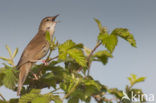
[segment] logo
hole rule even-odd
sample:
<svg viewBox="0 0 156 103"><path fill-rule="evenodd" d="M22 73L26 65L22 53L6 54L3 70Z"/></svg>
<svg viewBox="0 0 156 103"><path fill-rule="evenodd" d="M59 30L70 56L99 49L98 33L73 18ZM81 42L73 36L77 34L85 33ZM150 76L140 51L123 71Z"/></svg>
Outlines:
<svg viewBox="0 0 156 103"><path fill-rule="evenodd" d="M144 102L142 101L146 100L146 102L154 102L154 94L145 94L138 92L136 95L132 90L131 95L131 97L127 97L129 96L123 91L123 96L121 100L121 101L126 100L134 102Z"/></svg>
<svg viewBox="0 0 156 103"><path fill-rule="evenodd" d="M130 99L127 94L123 91L123 95L124 95L121 100L122 102L124 98L125 99L126 99L130 101Z"/></svg>

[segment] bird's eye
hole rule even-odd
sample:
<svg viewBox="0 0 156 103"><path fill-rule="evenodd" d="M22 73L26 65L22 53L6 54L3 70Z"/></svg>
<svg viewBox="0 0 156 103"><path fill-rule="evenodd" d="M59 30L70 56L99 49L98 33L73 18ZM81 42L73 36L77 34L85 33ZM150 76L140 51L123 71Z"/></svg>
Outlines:
<svg viewBox="0 0 156 103"><path fill-rule="evenodd" d="M49 19L46 19L46 21L49 21Z"/></svg>

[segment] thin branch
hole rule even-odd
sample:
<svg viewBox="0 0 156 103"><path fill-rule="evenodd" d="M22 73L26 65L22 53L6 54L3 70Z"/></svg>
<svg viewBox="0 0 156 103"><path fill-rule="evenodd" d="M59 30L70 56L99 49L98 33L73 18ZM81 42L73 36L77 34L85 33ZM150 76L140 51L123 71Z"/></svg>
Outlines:
<svg viewBox="0 0 156 103"><path fill-rule="evenodd" d="M4 98L2 94L0 94L0 97L4 100L2 101L6 101L6 99Z"/></svg>
<svg viewBox="0 0 156 103"><path fill-rule="evenodd" d="M88 65L91 63L89 62L91 57L96 50L102 43L101 42L97 42L96 46L94 48L89 55L87 59L87 60L89 64Z"/></svg>
<svg viewBox="0 0 156 103"><path fill-rule="evenodd" d="M89 76L91 62L90 61L91 58L93 54L96 50L102 43L103 42L97 42L96 46L95 46L89 55L87 59L88 70L88 74ZM81 71L82 69L82 67L80 67L77 72Z"/></svg>
<svg viewBox="0 0 156 103"><path fill-rule="evenodd" d="M50 56L52 52L52 51L51 49L48 55L46 60L49 60Z"/></svg>
<svg viewBox="0 0 156 103"><path fill-rule="evenodd" d="M60 56L55 56L57 57L50 58L46 61L49 62L53 60L58 58Z"/></svg>
<svg viewBox="0 0 156 103"><path fill-rule="evenodd" d="M42 64L38 72L37 73L38 76L41 72L44 66L44 64ZM48 61L46 58L46 62L49 62L59 57L57 55L56 57L48 59Z"/></svg>
<svg viewBox="0 0 156 103"><path fill-rule="evenodd" d="M64 94L66 92L54 92L56 93L52 93L55 94Z"/></svg>
<svg viewBox="0 0 156 103"><path fill-rule="evenodd" d="M52 91L51 92L51 93L55 92L60 89L62 88L57 88Z"/></svg>

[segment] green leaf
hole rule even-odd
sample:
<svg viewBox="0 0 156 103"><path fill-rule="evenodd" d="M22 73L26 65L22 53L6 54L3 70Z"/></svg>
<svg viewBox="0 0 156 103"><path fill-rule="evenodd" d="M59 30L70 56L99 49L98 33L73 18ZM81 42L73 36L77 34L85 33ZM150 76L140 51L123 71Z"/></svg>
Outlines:
<svg viewBox="0 0 156 103"><path fill-rule="evenodd" d="M106 50L102 51L100 51L96 52L94 55L93 54L94 58L98 58L94 60L97 61L101 61L105 66L106 62L107 64L108 58L112 58L114 56L110 55L112 54L110 53Z"/></svg>
<svg viewBox="0 0 156 103"><path fill-rule="evenodd" d="M68 52L68 53L70 56L72 58L79 64L84 67L85 67L87 62L85 57L84 56L83 52L81 51L83 50L75 49L70 49Z"/></svg>
<svg viewBox="0 0 156 103"><path fill-rule="evenodd" d="M9 100L9 103L18 103L19 98L18 100L18 98L13 98Z"/></svg>
<svg viewBox="0 0 156 103"><path fill-rule="evenodd" d="M117 36L113 34L109 35L108 33L99 33L98 37L98 41L99 39L105 47L112 53L114 51L115 47L117 44L118 40Z"/></svg>
<svg viewBox="0 0 156 103"><path fill-rule="evenodd" d="M102 44L105 45L107 41L107 39L109 36L109 34L107 33L99 33L98 38L98 40L102 41Z"/></svg>
<svg viewBox="0 0 156 103"><path fill-rule="evenodd" d="M107 56L108 57L113 57L112 54L107 51L108 50L102 50L104 51L99 51L94 54L95 57Z"/></svg>
<svg viewBox="0 0 156 103"><path fill-rule="evenodd" d="M111 34L117 35L129 42L133 47L136 47L136 42L133 36L128 30L127 28L117 28L113 30Z"/></svg>
<svg viewBox="0 0 156 103"><path fill-rule="evenodd" d="M100 21L98 19L94 18L95 21L98 25L100 31L102 31L102 25Z"/></svg>
<svg viewBox="0 0 156 103"><path fill-rule="evenodd" d="M99 86L99 82L98 84L95 80L85 80L84 83L86 86L94 86L98 89L96 90L100 90L102 88L100 84Z"/></svg>
<svg viewBox="0 0 156 103"><path fill-rule="evenodd" d="M71 97L68 101L68 103L79 103L79 98L77 97Z"/></svg>
<svg viewBox="0 0 156 103"><path fill-rule="evenodd" d="M135 74L131 74L133 80L135 81L137 78L137 76Z"/></svg>
<svg viewBox="0 0 156 103"><path fill-rule="evenodd" d="M4 73L3 82L3 83L5 86L6 87L10 89L14 89L16 87L17 79L16 77L17 73L16 75L17 71L14 69L6 69L2 72Z"/></svg>
<svg viewBox="0 0 156 103"><path fill-rule="evenodd" d="M95 17L94 19L98 26L100 33L107 33L107 28L102 26L101 22L97 19Z"/></svg>
<svg viewBox="0 0 156 103"><path fill-rule="evenodd" d="M73 59L79 64L82 66L86 66L86 62L87 62L85 57L81 49L82 46L83 48L83 45L81 44L76 44L71 40L67 40L67 41L59 46L59 59L64 60L66 60L68 55Z"/></svg>
<svg viewBox="0 0 156 103"><path fill-rule="evenodd" d="M40 96L40 90L38 89L33 89L31 92L24 95L19 99L19 103L26 103L30 102L35 98Z"/></svg>
<svg viewBox="0 0 156 103"><path fill-rule="evenodd" d="M141 82L143 82L146 78L147 77L143 77L137 78L137 76L135 74L131 74L131 77L128 77L129 81L130 81L131 87L135 84Z"/></svg>
<svg viewBox="0 0 156 103"><path fill-rule="evenodd" d="M5 75L4 73L0 71L0 86L4 85L3 84L3 79ZM0 70L2 69L1 67Z"/></svg>
<svg viewBox="0 0 156 103"><path fill-rule="evenodd" d="M50 34L47 30L46 33L46 40L50 43L51 43L51 39Z"/></svg>
<svg viewBox="0 0 156 103"><path fill-rule="evenodd" d="M141 82L145 81L146 77L141 77L137 79L136 82Z"/></svg>
<svg viewBox="0 0 156 103"><path fill-rule="evenodd" d="M18 48L16 48L12 56L13 59L15 56L16 56L18 52Z"/></svg>
<svg viewBox="0 0 156 103"><path fill-rule="evenodd" d="M105 47L112 53L114 50L117 44L118 40L117 36L115 35L112 35L108 36L106 40Z"/></svg>
<svg viewBox="0 0 156 103"><path fill-rule="evenodd" d="M75 44L77 45L73 46L73 48L77 48L82 49L83 48L83 44L82 43L78 43L80 44Z"/></svg>
<svg viewBox="0 0 156 103"><path fill-rule="evenodd" d="M6 101L0 100L0 103L9 103Z"/></svg>
<svg viewBox="0 0 156 103"><path fill-rule="evenodd" d="M59 46L59 59L64 60L67 58L67 51L74 46L75 46L75 43L71 40L67 40L67 41L60 45Z"/></svg>
<svg viewBox="0 0 156 103"><path fill-rule="evenodd" d="M10 59L4 57L0 57L0 59L4 60L5 61L9 61Z"/></svg>
<svg viewBox="0 0 156 103"><path fill-rule="evenodd" d="M121 99L123 96L123 91L119 90L116 88L112 88L108 90L109 93L114 95L118 98Z"/></svg>
<svg viewBox="0 0 156 103"><path fill-rule="evenodd" d="M31 103L49 103L50 102L49 98L45 96L40 96L42 97L37 97L32 100Z"/></svg>
<svg viewBox="0 0 156 103"><path fill-rule="evenodd" d="M10 56L11 57L12 57L12 53L11 50L8 45L6 45L6 49L7 49Z"/></svg>
<svg viewBox="0 0 156 103"><path fill-rule="evenodd" d="M52 100L56 103L63 103L59 96L57 95L51 95L51 100Z"/></svg>

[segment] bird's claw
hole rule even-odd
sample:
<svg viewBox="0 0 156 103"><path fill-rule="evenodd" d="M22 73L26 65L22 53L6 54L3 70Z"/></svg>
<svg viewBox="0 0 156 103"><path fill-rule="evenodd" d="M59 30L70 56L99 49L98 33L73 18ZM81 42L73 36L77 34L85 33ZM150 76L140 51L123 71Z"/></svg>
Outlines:
<svg viewBox="0 0 156 103"><path fill-rule="evenodd" d="M42 64L43 62L46 67L48 64L49 63L45 61L47 60L42 60Z"/></svg>

